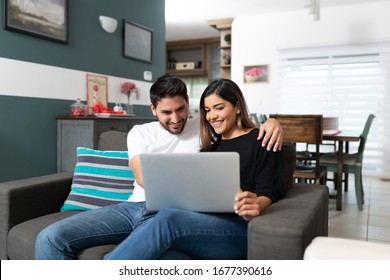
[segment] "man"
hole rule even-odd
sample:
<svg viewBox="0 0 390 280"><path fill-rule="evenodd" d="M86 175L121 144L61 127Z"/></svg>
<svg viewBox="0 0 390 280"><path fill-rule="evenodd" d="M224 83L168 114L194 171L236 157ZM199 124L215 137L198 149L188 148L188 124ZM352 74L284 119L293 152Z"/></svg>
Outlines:
<svg viewBox="0 0 390 280"><path fill-rule="evenodd" d="M35 248L36 259L74 259L80 251L95 246L111 244L119 244L116 249L120 249L120 243L131 237L132 232L146 225L155 216L156 212L150 212L146 209L139 155L140 153L198 152L200 148L199 141L199 119L188 119L189 99L187 93L186 85L180 79L169 76L161 76L152 86L150 90L151 109L158 121L136 126L129 132L127 141L128 145L130 164L136 179L134 183L134 192L128 201L105 207L80 213L60 221L49 226L38 235ZM260 128L259 139L266 132L263 142L269 150L272 146L276 150L281 148L282 140L282 129L276 120L271 119ZM180 253L176 254L169 254L164 258L181 258Z"/></svg>

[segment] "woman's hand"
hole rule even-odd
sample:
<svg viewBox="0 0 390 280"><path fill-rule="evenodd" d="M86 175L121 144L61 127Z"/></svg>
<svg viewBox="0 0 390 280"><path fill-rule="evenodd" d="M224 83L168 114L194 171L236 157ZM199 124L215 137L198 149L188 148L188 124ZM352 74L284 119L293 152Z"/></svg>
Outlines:
<svg viewBox="0 0 390 280"><path fill-rule="evenodd" d="M252 218L260 215L262 210L272 204L272 202L269 198L264 196L260 196L258 197L255 193L247 191L243 192L237 193L235 207L235 212L240 216L241 216L247 221L251 220Z"/></svg>
<svg viewBox="0 0 390 280"><path fill-rule="evenodd" d="M267 150L270 151L273 146L273 151L277 152L275 151L281 150L283 142L283 132L282 128L280 124L276 119L270 118L263 124L260 127L258 139L259 140L264 136L262 143L263 147L267 146Z"/></svg>

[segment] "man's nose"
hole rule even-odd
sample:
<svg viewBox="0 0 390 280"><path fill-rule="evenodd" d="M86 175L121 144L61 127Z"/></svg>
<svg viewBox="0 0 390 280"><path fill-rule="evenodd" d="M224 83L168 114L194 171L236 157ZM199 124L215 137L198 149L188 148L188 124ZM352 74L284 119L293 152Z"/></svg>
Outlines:
<svg viewBox="0 0 390 280"><path fill-rule="evenodd" d="M179 122L180 118L178 114L176 113L172 113L171 117L171 121L172 123L176 123Z"/></svg>

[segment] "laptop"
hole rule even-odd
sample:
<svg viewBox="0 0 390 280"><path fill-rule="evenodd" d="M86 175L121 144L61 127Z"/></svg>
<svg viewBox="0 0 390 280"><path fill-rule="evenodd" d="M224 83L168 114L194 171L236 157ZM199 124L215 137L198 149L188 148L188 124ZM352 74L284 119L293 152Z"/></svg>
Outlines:
<svg viewBox="0 0 390 280"><path fill-rule="evenodd" d="M230 213L234 212L234 199L240 189L240 171L239 154L235 152L203 152L201 153L163 153L141 154L140 161L142 170L146 204L147 209L151 211L158 211L164 208L173 208L201 212Z"/></svg>

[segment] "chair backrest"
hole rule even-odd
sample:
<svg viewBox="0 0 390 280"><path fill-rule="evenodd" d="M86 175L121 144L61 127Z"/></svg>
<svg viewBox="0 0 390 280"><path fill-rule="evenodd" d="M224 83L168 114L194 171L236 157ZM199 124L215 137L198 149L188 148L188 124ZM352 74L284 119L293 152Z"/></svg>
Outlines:
<svg viewBox="0 0 390 280"><path fill-rule="evenodd" d="M309 169L301 169L306 166L299 165L294 173L294 178L307 179L315 179L316 183L323 177L325 173L320 165L320 144L322 143L323 127L323 115L303 115L281 114L271 114L269 118L274 118L279 121L281 127L282 125L284 142L300 143L311 144L315 144L315 152L310 153L306 156L300 156L300 160L310 161ZM307 171L311 169L311 173Z"/></svg>
<svg viewBox="0 0 390 280"><path fill-rule="evenodd" d="M358 158L360 162L362 162L364 150L365 150L365 146L367 141L368 135L369 132L374 119L376 117L374 114L370 114L367 119L362 133L360 137L360 141L358 149Z"/></svg>
<svg viewBox="0 0 390 280"><path fill-rule="evenodd" d="M278 120L283 130L283 137L285 142L302 143L314 144L318 144L318 145L322 143L323 127L323 115L307 115L271 114L269 118L274 118Z"/></svg>

